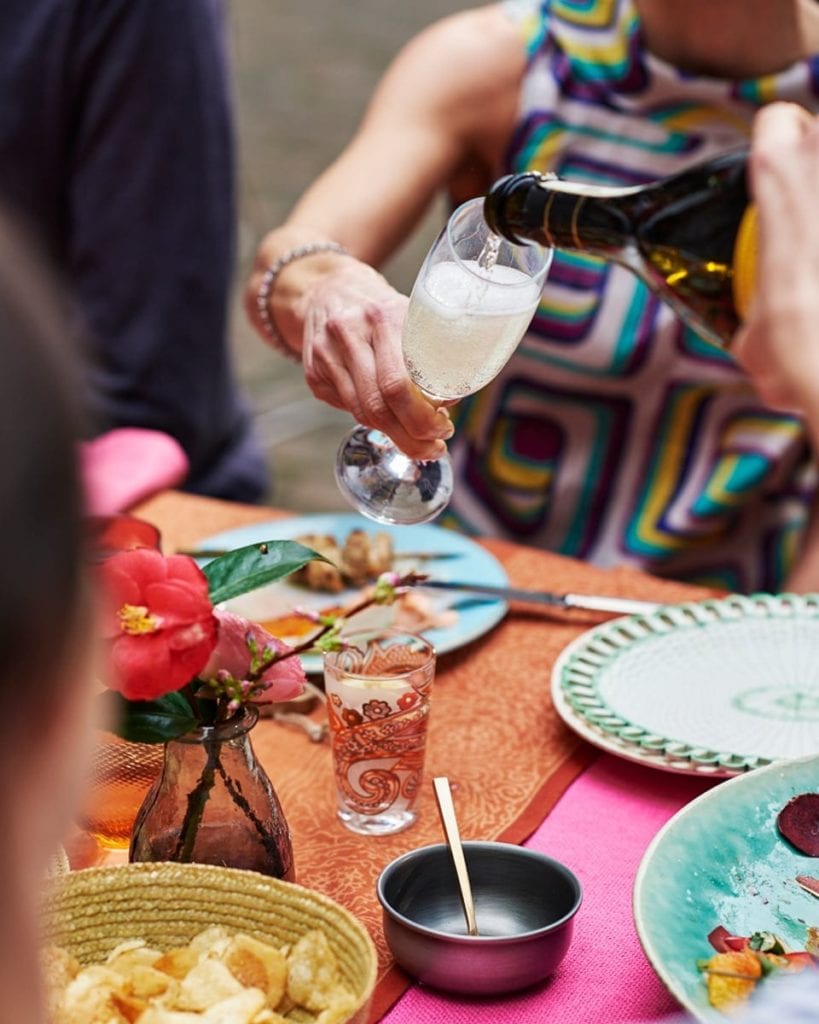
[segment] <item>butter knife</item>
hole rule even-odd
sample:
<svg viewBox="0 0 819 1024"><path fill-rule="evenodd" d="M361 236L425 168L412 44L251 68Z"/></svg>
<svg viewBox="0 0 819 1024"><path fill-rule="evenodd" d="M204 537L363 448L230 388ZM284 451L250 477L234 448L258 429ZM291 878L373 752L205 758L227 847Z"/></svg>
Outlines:
<svg viewBox="0 0 819 1024"><path fill-rule="evenodd" d="M661 604L624 598L570 593L559 594L549 592L454 581L426 579L418 586L442 590L470 592L498 599L542 604L562 609L579 609L620 615L641 614L651 614L659 608Z"/></svg>
<svg viewBox="0 0 819 1024"><path fill-rule="evenodd" d="M422 551L416 552L394 551L393 556L393 561L438 561L449 560L462 557L462 552L446 552ZM180 554L197 559L207 559L219 557L230 554L235 548L204 548L194 547L176 549L176 554Z"/></svg>

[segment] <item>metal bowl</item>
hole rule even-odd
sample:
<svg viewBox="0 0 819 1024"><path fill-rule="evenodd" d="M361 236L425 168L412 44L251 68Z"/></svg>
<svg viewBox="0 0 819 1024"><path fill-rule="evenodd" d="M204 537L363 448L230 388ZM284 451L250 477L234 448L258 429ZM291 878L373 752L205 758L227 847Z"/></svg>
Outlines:
<svg viewBox="0 0 819 1024"><path fill-rule="evenodd" d="M574 917L582 901L581 887L575 875L561 863L539 853L509 844L492 842L464 842L464 851L474 898L478 936L468 936L449 848L442 844L419 848L392 861L380 875L377 885L386 940L397 962L412 976L435 988L472 995L500 994L530 986L551 976L562 960L571 942Z"/></svg>

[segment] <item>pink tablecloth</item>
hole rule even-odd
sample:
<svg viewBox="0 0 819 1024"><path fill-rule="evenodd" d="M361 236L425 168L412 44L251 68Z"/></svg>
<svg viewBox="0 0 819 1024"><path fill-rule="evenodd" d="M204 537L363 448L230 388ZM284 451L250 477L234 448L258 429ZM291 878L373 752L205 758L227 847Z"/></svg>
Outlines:
<svg viewBox="0 0 819 1024"><path fill-rule="evenodd" d="M584 890L584 902L578 914L572 947L555 976L541 987L500 999L470 1000L448 996L417 986L409 990L383 1019L384 1024L494 1024L504 1020L518 1024L624 1024L651 1021L673 1013L677 1006L653 973L640 947L631 913L632 885L642 854L660 827L682 806L714 783L703 779L667 774L604 755L573 783L550 814L525 845L561 860L576 873Z"/></svg>

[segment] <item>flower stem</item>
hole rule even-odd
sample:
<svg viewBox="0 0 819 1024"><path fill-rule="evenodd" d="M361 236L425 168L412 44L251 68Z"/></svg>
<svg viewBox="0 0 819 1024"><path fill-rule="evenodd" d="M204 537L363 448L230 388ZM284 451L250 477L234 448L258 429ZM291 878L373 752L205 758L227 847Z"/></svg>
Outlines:
<svg viewBox="0 0 819 1024"><path fill-rule="evenodd" d="M217 770L224 783L226 789L236 805L244 812L256 830L266 851L272 862L276 867L277 877L281 877L286 866L282 863L281 853L275 838L256 814L248 801L237 787L220 762L217 765Z"/></svg>
<svg viewBox="0 0 819 1024"><path fill-rule="evenodd" d="M373 593L348 610L342 615L334 617L332 621L325 624L300 644L279 654L270 661L260 665L258 669L244 677L251 683L258 681L270 669L272 665L291 657L300 655L313 648L317 642L335 626L338 619L348 619L374 604L381 603L386 603ZM426 575L410 571L395 582L393 591L398 592L403 588L415 585L426 579Z"/></svg>
<svg viewBox="0 0 819 1024"><path fill-rule="evenodd" d="M221 767L219 759L220 745L221 741L214 737L204 737L203 742L207 755L206 761L196 787L188 794L186 811L173 857L173 861L187 863L192 861L195 844L207 801L215 782L215 771Z"/></svg>
<svg viewBox="0 0 819 1024"><path fill-rule="evenodd" d="M200 702L196 699L194 686L192 681L181 688L180 692L189 705L194 716L198 722L202 723L202 712Z"/></svg>

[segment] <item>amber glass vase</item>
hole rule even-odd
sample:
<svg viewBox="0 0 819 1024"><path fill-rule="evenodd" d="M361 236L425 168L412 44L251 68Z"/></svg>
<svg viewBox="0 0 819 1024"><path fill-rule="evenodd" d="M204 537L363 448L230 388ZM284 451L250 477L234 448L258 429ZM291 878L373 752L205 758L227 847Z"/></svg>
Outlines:
<svg viewBox="0 0 819 1024"><path fill-rule="evenodd" d="M289 828L269 778L256 759L249 735L259 716L256 707L246 706L225 723L202 727L165 745L163 770L138 812L130 848L130 861L165 861L206 863L251 870L293 882L295 876Z"/></svg>
<svg viewBox="0 0 819 1024"><path fill-rule="evenodd" d="M163 761L162 749L159 745L128 742L109 732L99 732L94 748L85 801L79 817L79 826L92 836L101 847L108 849L128 849L136 816L148 792L160 773Z"/></svg>

